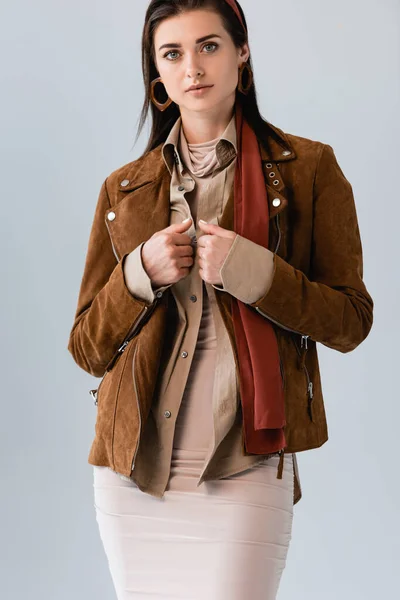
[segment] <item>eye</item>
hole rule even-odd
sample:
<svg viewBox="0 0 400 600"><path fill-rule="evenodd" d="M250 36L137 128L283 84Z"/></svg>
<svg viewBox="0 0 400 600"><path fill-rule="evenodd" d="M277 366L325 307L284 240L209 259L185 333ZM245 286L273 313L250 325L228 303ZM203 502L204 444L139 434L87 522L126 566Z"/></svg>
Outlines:
<svg viewBox="0 0 400 600"><path fill-rule="evenodd" d="M171 54L178 53L175 51L170 51L165 54L162 56L165 58ZM172 60L171 59L168 59L168 60ZM172 59L173 60L174 60L176 59Z"/></svg>
<svg viewBox="0 0 400 600"><path fill-rule="evenodd" d="M206 44L205 44L204 48L208 46L214 46L216 49L218 46L218 44L216 43L208 43Z"/></svg>
<svg viewBox="0 0 400 600"><path fill-rule="evenodd" d="M176 51L169 51L163 55L163 58L165 58L170 61L174 61L177 59L175 58L166 58L168 57L172 54L180 54ZM208 43L203 46L203 48L205 48L211 46L212 46L216 49L217 49L219 45L216 43ZM205 52L208 53L212 53L210 52Z"/></svg>

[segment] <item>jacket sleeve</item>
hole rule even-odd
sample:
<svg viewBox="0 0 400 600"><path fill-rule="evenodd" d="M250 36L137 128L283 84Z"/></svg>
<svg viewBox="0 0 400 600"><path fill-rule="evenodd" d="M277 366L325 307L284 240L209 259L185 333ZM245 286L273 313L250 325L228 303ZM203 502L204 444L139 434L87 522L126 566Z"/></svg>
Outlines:
<svg viewBox="0 0 400 600"><path fill-rule="evenodd" d="M270 255L272 254L268 249L237 233L230 249L219 271L222 283L222 286L211 284L214 288L228 293L245 303L249 303L254 302L265 294L270 284L271 276L267 269L264 270L259 266L266 265Z"/></svg>
<svg viewBox="0 0 400 600"><path fill-rule="evenodd" d="M373 301L363 281L363 264L362 247L352 187L338 164L332 147L325 143L321 151L314 181L313 208L313 225L310 272L310 278L274 253L274 271L271 285L267 293L249 305L261 310L264 315L280 325L303 335L307 335L313 340L344 353L352 351L367 337L373 322Z"/></svg>
<svg viewBox="0 0 400 600"><path fill-rule="evenodd" d="M127 288L123 268L127 253L118 262L114 254L111 241L105 221L106 211L111 207L107 191L107 178L102 185L98 199L90 234L83 274L80 287L74 321L69 337L68 348L76 363L85 371L97 377L102 377L108 364L115 354L136 321L146 309L149 303L134 296Z"/></svg>

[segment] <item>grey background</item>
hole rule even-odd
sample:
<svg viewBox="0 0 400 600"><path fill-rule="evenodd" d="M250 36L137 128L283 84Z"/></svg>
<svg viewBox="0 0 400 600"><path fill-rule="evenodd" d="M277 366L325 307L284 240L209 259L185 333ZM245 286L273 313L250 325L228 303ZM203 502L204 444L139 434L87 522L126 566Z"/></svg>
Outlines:
<svg viewBox="0 0 400 600"><path fill-rule="evenodd" d="M77 367L67 349L92 219L101 183L110 172L141 155L146 139L132 147L143 92L140 69L140 37L147 0L25 1L17 0L0 8L2 64L0 130L2 189L1 250L2 256L1 331L2 377L1 396L0 595L8 600L115 598L96 523L93 502L92 469L86 460L94 433L95 407L87 391L98 381ZM295 508L293 536L279 594L280 600L376 600L377 596L395 597L399 592L398 437L399 282L398 270L399 236L399 3L395 0L285 1L241 0L249 23L251 49L262 115L283 130L331 144L355 194L364 254L364 279L375 302L375 322L367 341L345 356L318 344L330 439L321 449L297 454L304 497Z"/></svg>

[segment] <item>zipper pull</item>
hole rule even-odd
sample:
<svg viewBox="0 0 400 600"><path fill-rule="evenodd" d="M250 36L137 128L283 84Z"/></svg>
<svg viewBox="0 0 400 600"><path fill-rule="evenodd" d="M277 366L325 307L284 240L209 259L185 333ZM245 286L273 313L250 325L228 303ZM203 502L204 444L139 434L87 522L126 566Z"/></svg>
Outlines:
<svg viewBox="0 0 400 600"><path fill-rule="evenodd" d="M94 404L97 405L97 389L92 389L94 390L90 390L89 393L92 397L94 400Z"/></svg>
<svg viewBox="0 0 400 600"><path fill-rule="evenodd" d="M308 405L309 415L312 422L313 420L312 402L313 396L313 383L310 381L308 385L308 392L309 396Z"/></svg>
<svg viewBox="0 0 400 600"><path fill-rule="evenodd" d="M117 360L124 351L130 340L126 340L117 350L107 366L106 369L107 372L111 370L115 364Z"/></svg>
<svg viewBox="0 0 400 600"><path fill-rule="evenodd" d="M304 340L305 349L307 350L308 346L307 345L307 340L309 336L310 335L302 335L301 338L301 348L303 348L303 338Z"/></svg>
<svg viewBox="0 0 400 600"><path fill-rule="evenodd" d="M129 342L130 341L126 341L118 348L117 352L120 353L122 353L125 349Z"/></svg>
<svg viewBox="0 0 400 600"><path fill-rule="evenodd" d="M279 463L278 464L277 477L278 479L282 479L283 468L284 460L284 449L281 449L278 454L280 455Z"/></svg>
<svg viewBox="0 0 400 600"><path fill-rule="evenodd" d="M305 347L303 352L301 352L300 361L301 367L304 368L305 364L305 360L307 349L308 349L307 340L309 336L310 335L301 335L301 348ZM304 343L303 341L304 339Z"/></svg>

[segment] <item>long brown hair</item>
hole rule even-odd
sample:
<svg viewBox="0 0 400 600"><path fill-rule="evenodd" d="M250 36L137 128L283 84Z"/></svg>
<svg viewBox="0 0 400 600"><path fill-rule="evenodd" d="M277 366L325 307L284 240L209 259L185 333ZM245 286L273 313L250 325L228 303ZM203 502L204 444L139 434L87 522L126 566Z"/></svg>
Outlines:
<svg viewBox="0 0 400 600"><path fill-rule="evenodd" d="M230 35L235 46L240 49L247 40L247 25L243 11L238 2L238 7L246 27L245 33L234 11L225 0L151 0L146 12L141 44L142 48L142 70L145 92L145 96L135 140L136 143L146 121L150 108L152 119L152 126L150 136L144 154L152 150L160 144L165 141L173 125L181 114L178 105L172 102L163 113L151 101L150 95L151 89L151 81L159 76L155 63L154 48L154 32L160 22L167 18L178 15L190 10L201 9L212 9L220 14L224 27ZM244 117L260 139L265 140L267 132L272 133L268 126L268 121L264 120L259 111L253 74L253 83L246 96L235 90L242 104ZM164 102L168 97L161 97L162 85L156 85L157 100ZM247 87L247 81L244 76L244 86ZM250 56L247 63L252 67Z"/></svg>

